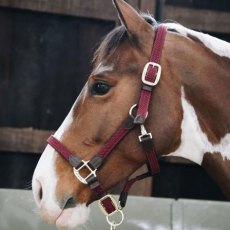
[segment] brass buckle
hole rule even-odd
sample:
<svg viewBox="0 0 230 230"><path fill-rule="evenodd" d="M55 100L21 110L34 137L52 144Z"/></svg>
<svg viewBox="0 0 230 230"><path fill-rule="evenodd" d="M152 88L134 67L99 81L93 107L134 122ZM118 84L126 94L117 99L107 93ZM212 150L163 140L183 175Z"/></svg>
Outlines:
<svg viewBox="0 0 230 230"><path fill-rule="evenodd" d="M142 82L147 85L152 86L153 86L157 85L160 79L161 75L161 66L158 64L154 62L148 62L145 66L142 73ZM149 66L150 66L154 67L152 68L157 67L158 69L155 80L154 82L149 81L145 79L147 71L148 71Z"/></svg>
<svg viewBox="0 0 230 230"><path fill-rule="evenodd" d="M124 215L121 206L117 204L117 203L114 197L110 195L105 195L105 196L101 198L98 202L100 208L102 212L106 217L106 219L109 225L115 228L116 227L120 225L123 221L124 219ZM107 210L103 203L106 199L110 199L109 200L114 208L114 210L110 213L109 214ZM114 220L115 216L117 217L116 220Z"/></svg>
<svg viewBox="0 0 230 230"><path fill-rule="evenodd" d="M95 175L93 176L96 177L96 173L97 169L92 169L88 164L89 161L86 161L82 160L82 162L83 164L78 168L73 167L73 171L75 176L76 176L78 180L84 184L88 184L87 181L87 180L91 175ZM81 170L85 167L89 170L89 174L87 176L83 177L80 174L80 170Z"/></svg>

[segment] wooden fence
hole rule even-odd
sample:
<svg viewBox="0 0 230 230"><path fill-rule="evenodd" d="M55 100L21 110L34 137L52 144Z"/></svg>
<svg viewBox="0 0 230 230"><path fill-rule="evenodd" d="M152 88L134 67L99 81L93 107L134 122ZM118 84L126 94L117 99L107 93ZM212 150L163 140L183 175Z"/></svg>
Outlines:
<svg viewBox="0 0 230 230"><path fill-rule="evenodd" d="M110 0L87 0L84 1L80 0L54 0L50 1L38 0L0 0L0 6L20 9L24 9L43 12L68 15L80 17L84 17L98 19L116 21L117 19L117 15L114 9ZM167 19L175 21L193 29L211 32L222 33L230 33L230 12L216 11L215 10L187 8L183 7L170 5L166 4L164 0L162 0L163 6L162 19L165 20ZM136 8L144 12L148 12L155 15L157 5L155 0L128 0L126 1Z"/></svg>
<svg viewBox="0 0 230 230"><path fill-rule="evenodd" d="M93 47L94 41L90 40L88 35L97 39L114 27L117 21L117 15L110 0L41 0L0 0L0 18L6 20L4 25L1 20L2 32L0 30L0 47L1 51L0 58L4 66L3 73L3 80L0 79L0 90L2 90L0 97L0 106L4 109L0 111L0 116L4 116L4 119L0 119L0 152L41 153L46 145L46 140L49 135L54 132L51 130L63 119L70 106L82 87L85 80L82 76L87 74L85 63L90 63L90 55L93 53L88 49ZM40 93L48 92L43 95L38 103L45 104L45 108L39 108L43 117L38 119L40 123L30 118L35 112L31 112L36 104L31 107L29 111L30 116L25 116L26 113L12 115L7 119L8 114L15 111L9 108L7 100L10 97L5 87L11 79L12 71L14 75L16 70L12 70L12 59L16 61L18 65L13 66L20 72L21 63L14 58L10 57L12 48L12 44L15 45L14 36L18 33L8 29L12 27L17 30L14 25L11 14L5 13L4 9L8 10L13 9L27 10L24 12L30 12L30 17L34 12L39 13L48 13L54 16L57 15L73 16L70 25L71 30L77 25L80 32L70 33L68 38L74 35L80 45L71 52L79 52L78 58L72 54L65 60L66 64L57 60L53 61L53 56L48 60L50 64L57 62L53 65L49 66L48 74L49 72L48 86L43 86L44 79L40 78L43 73L37 65L40 63L40 58L33 60L33 69L28 69L26 73L23 69L21 75L15 74L15 78L23 77L21 81L29 80L32 87L29 92L33 96L35 88L38 91L34 97L39 98ZM197 9L175 6L164 3L162 9L162 20L170 19L193 29L215 33L219 33L230 34L230 13L206 9ZM155 15L157 4L157 0L127 0L132 5L139 10ZM151 180L139 186L133 194L151 195ZM75 74L81 76L76 84L74 77L68 81L63 77L65 74L71 76ZM76 58L78 62L78 69L71 68L68 61ZM56 53L56 48L62 44L61 34L65 33L65 29L56 35L60 40L53 49ZM64 83L71 85L63 89L60 94L58 88L53 88L53 82L57 83L57 87L61 88ZM167 161L179 163L188 163L188 161L180 159L171 158ZM9 123L11 117L19 116L18 120L22 119L23 123L19 124L20 121ZM53 104L54 98L66 106L64 110L58 105ZM57 114L59 120L54 123L51 122L53 114ZM28 77L29 74L33 74L37 71L41 71L34 75L34 84ZM34 47L32 51L36 56L38 52L44 52L39 47L37 51ZM17 91L25 82L13 85ZM41 42L33 40L34 44L41 44L43 39L49 39L40 36ZM14 50L16 57L21 50L17 46ZM60 75L57 79L64 79L58 83L55 81L55 75ZM48 38L51 32L42 27L41 31L46 31ZM71 82L74 82L78 92L74 94L74 89ZM24 68L30 60L29 57L23 63ZM28 46L23 47L24 50L34 45L28 42ZM98 19L102 21L105 25L99 26ZM55 26L55 20L51 20L50 25ZM79 33L83 37L79 39L75 36ZM68 49L68 42L64 39L66 49ZM80 23L72 22L79 17ZM24 38L20 35L19 39L21 44ZM83 26L88 26L89 30L83 30ZM33 34L29 30L21 33ZM30 30L34 31L32 22L30 26ZM28 101L24 94L25 106ZM57 67L56 73L51 71ZM87 38L88 42L81 43ZM15 106L16 111L19 104ZM39 21L38 16L35 21ZM39 30L34 32L39 34ZM27 57L28 52L23 57ZM27 118L31 122L26 122ZM38 25L46 22L45 20ZM21 23L21 29L24 29ZM31 126L34 128L26 128ZM59 22L62 19L58 18ZM1 87L1 80L3 83ZM36 83L38 86L33 85Z"/></svg>
<svg viewBox="0 0 230 230"><path fill-rule="evenodd" d="M101 19L107 21L117 21L117 15L111 2L107 0L88 1L74 0L54 0L50 1L38 0L0 0L0 7L14 8L18 9L29 10L40 12L69 15L79 17L95 19ZM193 29L194 29L212 32L230 34L230 12L223 12L211 10L200 9L195 9L168 5L164 3L162 13L162 20L169 19L180 23ZM39 153L43 147L42 144L47 135L53 131L34 130L31 128L20 129L8 128L0 128L0 150L28 152L34 152ZM154 15L155 14L157 5L156 0L127 0L130 4L144 12L148 12ZM20 137L15 143L16 138L10 138L15 136ZM35 138L32 142L30 138ZM7 55L9 55L8 51Z"/></svg>

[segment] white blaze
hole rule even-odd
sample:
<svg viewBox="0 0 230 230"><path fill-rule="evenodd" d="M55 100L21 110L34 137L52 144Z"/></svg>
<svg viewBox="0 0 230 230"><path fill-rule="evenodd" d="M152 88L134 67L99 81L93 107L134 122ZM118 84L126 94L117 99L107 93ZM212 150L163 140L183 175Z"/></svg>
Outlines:
<svg viewBox="0 0 230 230"><path fill-rule="evenodd" d="M99 63L99 64L95 69L93 72L94 75L101 74L104 72L110 72L114 70L114 69L113 65L105 65L101 63Z"/></svg>
<svg viewBox="0 0 230 230"><path fill-rule="evenodd" d="M40 209L42 216L45 216L48 221L52 223L56 223L57 226L66 228L71 229L87 221L89 214L89 208L87 208L85 204L79 204L74 208L70 208L62 211L58 205L58 202L55 193L57 178L55 167L55 163L57 155L58 154L51 146L47 145L36 167L33 177L32 184L35 200L37 204ZM78 100L78 98L67 116L59 128L54 135L57 139L61 140L63 134L69 127L73 121L73 109ZM39 188L42 184L42 201L40 201L39 194ZM80 93L79 99L81 95Z"/></svg>

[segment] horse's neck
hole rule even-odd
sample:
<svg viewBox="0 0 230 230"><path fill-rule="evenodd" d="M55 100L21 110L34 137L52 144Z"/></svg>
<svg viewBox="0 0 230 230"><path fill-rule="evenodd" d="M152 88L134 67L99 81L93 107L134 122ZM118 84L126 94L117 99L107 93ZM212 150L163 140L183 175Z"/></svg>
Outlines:
<svg viewBox="0 0 230 230"><path fill-rule="evenodd" d="M216 53L205 47L202 43L197 42L187 48L186 53L190 54L182 59L183 65L176 70L175 74L181 78L181 97L183 116L181 127L181 142L177 150L170 155L181 156L202 165L219 186L227 198L230 199L230 89L230 58L220 56ZM179 46L180 49L184 46Z"/></svg>
<svg viewBox="0 0 230 230"><path fill-rule="evenodd" d="M230 133L230 74L230 59L221 57L208 51L208 55L206 57L204 56L195 57L193 71L189 74L184 73L182 81L182 86L184 87L185 97L188 101L193 107L197 116L200 125L202 129L207 135L209 140L213 143L217 143L228 133Z"/></svg>
<svg viewBox="0 0 230 230"><path fill-rule="evenodd" d="M181 101L183 116L181 123L181 142L179 146L171 155L184 157L193 161L201 165L204 157L207 152L213 153L217 152L220 153L222 158L226 158L230 160L230 92L230 78L229 74L230 70L230 59L226 57L222 57L213 52L198 41L190 41L183 39L181 39L177 47L172 49L175 51L170 64L174 66L173 70L173 77L180 78L181 86Z"/></svg>
<svg viewBox="0 0 230 230"><path fill-rule="evenodd" d="M223 159L221 155L217 153L209 153L205 154L202 164L202 165L205 169L209 175L210 175L220 188L228 200L230 200L230 171L229 173L230 166L230 161L228 160L224 160L223 162Z"/></svg>

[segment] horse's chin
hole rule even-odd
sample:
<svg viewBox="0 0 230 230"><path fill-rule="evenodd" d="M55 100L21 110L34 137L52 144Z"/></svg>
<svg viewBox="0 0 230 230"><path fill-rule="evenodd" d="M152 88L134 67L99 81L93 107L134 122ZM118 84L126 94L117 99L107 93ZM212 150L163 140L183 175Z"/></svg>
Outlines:
<svg viewBox="0 0 230 230"><path fill-rule="evenodd" d="M89 217L90 209L84 204L78 204L77 206L73 208L69 208L62 211L62 212L59 216L56 221L56 226L60 229L72 229L78 226L83 224L87 221Z"/></svg>

